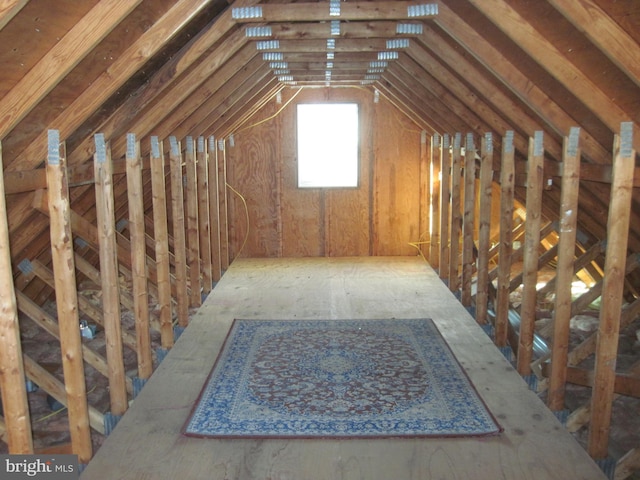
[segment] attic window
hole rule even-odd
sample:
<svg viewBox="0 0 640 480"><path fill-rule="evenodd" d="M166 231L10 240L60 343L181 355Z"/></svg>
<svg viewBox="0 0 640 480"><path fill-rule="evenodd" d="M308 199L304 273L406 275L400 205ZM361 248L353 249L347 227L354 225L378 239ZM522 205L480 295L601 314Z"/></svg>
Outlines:
<svg viewBox="0 0 640 480"><path fill-rule="evenodd" d="M353 103L341 104L298 104L297 109L297 141L298 163L298 188L358 187L358 158L359 136L358 105Z"/></svg>

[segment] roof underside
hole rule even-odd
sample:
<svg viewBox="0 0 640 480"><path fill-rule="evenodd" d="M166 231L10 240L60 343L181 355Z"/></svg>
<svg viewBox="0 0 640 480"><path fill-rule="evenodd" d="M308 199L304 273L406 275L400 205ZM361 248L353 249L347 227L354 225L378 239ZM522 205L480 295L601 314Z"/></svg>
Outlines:
<svg viewBox="0 0 640 480"><path fill-rule="evenodd" d="M517 158L526 159L530 135L543 130L547 176L560 175L563 139L574 125L579 127L584 166L582 170L580 228L592 242L605 238L614 134L619 133L621 121L638 123L640 112L640 4L635 0L441 0L436 3L393 1L364 1L332 2L148 0L108 1L57 0L55 10L48 0L12 1L0 14L0 119L0 134L7 191L14 263L38 254L27 240L38 234L38 223L47 224L31 208L33 191L44 186L43 167L49 128L59 130L66 146L72 181L83 177L83 166L92 166L93 134L100 132L110 139L114 159L125 155L125 133L134 132L142 142L142 154L148 153L150 136L212 135L220 139L238 130L269 100L284 88L358 86L384 96L430 135L473 132L477 137L491 131L496 149L506 131L513 130ZM640 252L640 194L635 191L628 248ZM559 189L554 186L545 194L545 212L553 219L559 207ZM634 126L633 146L638 150L640 134Z"/></svg>

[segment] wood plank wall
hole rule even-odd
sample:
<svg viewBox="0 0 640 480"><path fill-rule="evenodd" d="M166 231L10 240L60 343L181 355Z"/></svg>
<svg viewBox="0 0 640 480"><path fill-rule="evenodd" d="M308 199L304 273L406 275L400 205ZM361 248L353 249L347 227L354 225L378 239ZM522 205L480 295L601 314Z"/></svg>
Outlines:
<svg viewBox="0 0 640 480"><path fill-rule="evenodd" d="M373 90L360 88L306 90L298 95L296 89L287 89L280 105L275 102L265 107L251 127L233 134L233 146L227 144L227 183L234 189L229 192L229 214L230 256L263 257L402 255L415 255L418 251L408 243L418 241L430 232L420 232L420 161L421 129L382 97L375 104ZM358 188L338 189L299 189L297 185L295 112L297 103L321 102L354 102L360 105L360 179ZM248 225L243 201L239 194L245 199L248 211Z"/></svg>

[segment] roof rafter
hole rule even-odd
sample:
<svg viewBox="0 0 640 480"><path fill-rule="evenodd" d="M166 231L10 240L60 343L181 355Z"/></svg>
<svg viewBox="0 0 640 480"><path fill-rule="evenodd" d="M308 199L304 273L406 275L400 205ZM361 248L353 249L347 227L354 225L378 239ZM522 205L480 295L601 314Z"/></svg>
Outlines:
<svg viewBox="0 0 640 480"><path fill-rule="evenodd" d="M28 3L28 0L5 0L0 5L0 30Z"/></svg>
<svg viewBox="0 0 640 480"><path fill-rule="evenodd" d="M566 88L573 92L576 97L598 117L613 132L619 131L620 123L632 120L629 114L616 104L594 83L544 36L538 31L504 0L467 0L472 4L501 30L520 46L526 53ZM640 150L640 128L634 124L633 146L636 150Z"/></svg>
<svg viewBox="0 0 640 480"><path fill-rule="evenodd" d="M640 45L625 31L594 2L590 0L548 0L560 13L585 35L638 86L640 86Z"/></svg>
<svg viewBox="0 0 640 480"><path fill-rule="evenodd" d="M63 138L67 138L87 120L92 113L112 95L154 55L182 28L199 12L206 6L207 2L197 5L190 0L180 0L162 17L140 36L138 40L133 44L97 79L68 106L50 125L58 131ZM16 159L11 165L12 169L23 169L32 168L41 161L41 153L46 149L47 133L45 129Z"/></svg>
<svg viewBox="0 0 640 480"><path fill-rule="evenodd" d="M579 121L573 118L556 103L541 89L512 64L492 45L475 30L451 10L445 6L441 4L438 17L435 23L446 32L462 47L492 73L496 79L535 112L559 135L565 136L572 126L580 125ZM582 128L580 136L582 152L590 159L597 163L610 163L611 156L609 150L605 149L586 129Z"/></svg>
<svg viewBox="0 0 640 480"><path fill-rule="evenodd" d="M85 15L19 82L13 89L8 92L0 102L0 137L3 137L15 127L69 72L143 0L115 0L108 2L100 2Z"/></svg>
<svg viewBox="0 0 640 480"><path fill-rule="evenodd" d="M141 137L149 135L160 121L192 95L194 91L242 48L246 43L246 38L242 35L240 30L235 30L226 37L215 49L215 54L211 53L205 58L198 62L196 67L190 70L184 75L176 79L162 94L157 97L155 102L142 112L136 112L134 121L128 122L128 129ZM117 159L126 152L126 139L122 131L122 126L116 125L116 129L113 133L116 137L112 145L112 155Z"/></svg>
<svg viewBox="0 0 640 480"><path fill-rule="evenodd" d="M375 87L397 108L415 123L420 126L431 136L438 131L437 124L433 118L419 108L419 106L405 95L408 92L400 90L393 84L383 80L375 83Z"/></svg>

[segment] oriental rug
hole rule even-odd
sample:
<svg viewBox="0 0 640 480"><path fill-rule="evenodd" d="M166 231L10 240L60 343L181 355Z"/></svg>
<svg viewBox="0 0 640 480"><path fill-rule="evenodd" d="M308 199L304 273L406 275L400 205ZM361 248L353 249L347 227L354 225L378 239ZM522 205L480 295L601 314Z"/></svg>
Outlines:
<svg viewBox="0 0 640 480"><path fill-rule="evenodd" d="M431 319L381 320L237 320L233 324L224 345L183 431L188 436L224 438L244 437L285 438L342 437L355 438L392 437L468 436L496 434L501 429L480 398Z"/></svg>

